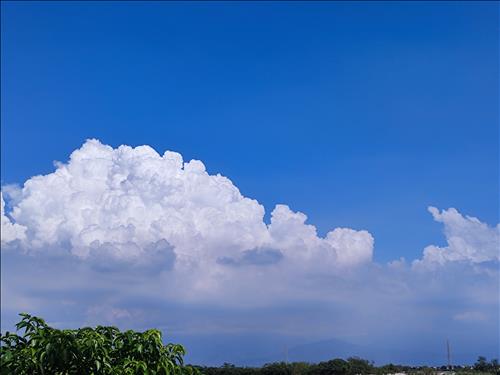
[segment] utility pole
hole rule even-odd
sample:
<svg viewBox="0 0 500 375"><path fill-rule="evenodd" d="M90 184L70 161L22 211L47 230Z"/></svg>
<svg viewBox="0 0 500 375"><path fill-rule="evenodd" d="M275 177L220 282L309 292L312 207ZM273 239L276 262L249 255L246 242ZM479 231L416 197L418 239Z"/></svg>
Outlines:
<svg viewBox="0 0 500 375"><path fill-rule="evenodd" d="M448 338L446 342L447 344L447 355L448 369L450 370L452 369L451 362L451 357L450 344Z"/></svg>

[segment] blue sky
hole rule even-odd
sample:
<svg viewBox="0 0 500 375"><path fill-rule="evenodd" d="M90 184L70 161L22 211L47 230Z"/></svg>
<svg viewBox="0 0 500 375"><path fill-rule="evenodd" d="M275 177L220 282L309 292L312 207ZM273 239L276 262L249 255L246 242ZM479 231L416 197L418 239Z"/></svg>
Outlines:
<svg viewBox="0 0 500 375"><path fill-rule="evenodd" d="M276 203L287 202L296 210L305 211L322 232L333 226L342 225L373 231L377 240L377 259L386 261L401 253L414 258L430 240L439 241L441 232L429 220L426 206L457 207L494 225L498 220L498 3L472 3L262 3L68 3L5 2L2 8L2 183L20 183L33 175L51 171L53 160L63 160L87 138L96 137L109 144L150 145L159 150L171 149L204 161L210 171L228 175L246 195L256 198L269 209Z"/></svg>
<svg viewBox="0 0 500 375"><path fill-rule="evenodd" d="M494 227L498 222L499 196L499 11L497 2L204 2L4 2L2 6L1 65L1 185L22 184L33 176L53 173L55 160L63 162L90 137L111 146L148 144L161 154L167 149L181 153L185 160L201 159L210 174L220 173L229 178L244 196L256 199L265 207L267 224L275 204L286 203L291 210L304 212L322 237L335 226L368 231L375 239L373 261L383 263L404 257L410 261L420 258L427 245L447 246L442 227L433 220L426 207L455 208Z"/></svg>

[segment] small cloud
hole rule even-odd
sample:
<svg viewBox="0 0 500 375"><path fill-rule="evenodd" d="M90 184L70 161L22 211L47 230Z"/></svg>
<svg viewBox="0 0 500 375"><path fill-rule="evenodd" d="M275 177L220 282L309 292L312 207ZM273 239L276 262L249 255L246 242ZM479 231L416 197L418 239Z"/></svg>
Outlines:
<svg viewBox="0 0 500 375"><path fill-rule="evenodd" d="M440 211L434 207L427 208L435 220L444 224L444 233L446 237L447 246L443 247L432 245L425 247L422 259L414 261L413 265L419 268L434 268L437 266L441 266L449 262L465 262L473 264L478 264L492 262L498 262L500 259L500 223L495 227L491 227L487 224L474 217L464 216L454 208Z"/></svg>

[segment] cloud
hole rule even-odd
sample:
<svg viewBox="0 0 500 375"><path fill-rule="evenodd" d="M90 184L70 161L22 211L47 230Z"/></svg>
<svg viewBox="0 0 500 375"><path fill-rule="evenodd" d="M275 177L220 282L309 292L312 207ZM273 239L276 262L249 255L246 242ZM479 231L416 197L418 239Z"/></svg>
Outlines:
<svg viewBox="0 0 500 375"><path fill-rule="evenodd" d="M491 227L475 218L461 215L456 209L429 209L435 220L443 224L447 247L427 246L421 259L407 261L402 258L387 264L373 262L374 238L368 231L335 227L322 238L304 213L294 211L287 205L279 204L272 210L269 225L264 220L264 208L258 201L244 196L229 179L218 174L210 175L200 160L185 162L180 154L168 151L161 155L148 146L113 148L91 139L71 154L68 163L57 163L53 173L32 177L19 188L13 186L3 187L1 220L2 228L2 326L11 324L20 310L29 310L59 324L116 324L138 329L163 327L179 335L214 334L256 334L262 331L276 335L293 335L296 342L336 337L369 345L369 339L391 341L403 347L409 338L425 347L437 337L447 337L450 333L471 330L465 341L477 336L486 347L499 348L494 332L498 331L498 255L499 226Z"/></svg>
<svg viewBox="0 0 500 375"><path fill-rule="evenodd" d="M24 241L26 238L26 227L12 222L5 214L5 203L2 192L0 194L0 217L1 235L1 239L2 243L8 243L18 241Z"/></svg>
<svg viewBox="0 0 500 375"><path fill-rule="evenodd" d="M320 261L324 266L336 267L352 266L372 261L374 240L370 233L364 230L360 231L343 228L337 228L327 234L325 238L318 238L316 228L312 225L306 224L307 216L300 212L293 212L287 205L277 205L271 215L271 223L268 229L275 248L286 249L285 256L295 259L302 264L307 264Z"/></svg>
<svg viewBox="0 0 500 375"><path fill-rule="evenodd" d="M444 232L448 246L444 247L440 247L432 245L425 248L423 254L423 258L414 262L414 266L428 266L443 265L449 262L469 262L474 264L490 262L498 262L500 259L500 223L495 227L491 227L474 217L466 216L461 215L456 209L452 208L440 211L434 207L429 207L429 211L435 220L444 224Z"/></svg>
<svg viewBox="0 0 500 375"><path fill-rule="evenodd" d="M224 257L218 258L217 261L220 264L231 266L259 265L269 265L277 263L283 258L283 254L279 250L269 249L254 249L250 250L245 250L240 256L236 258Z"/></svg>
<svg viewBox="0 0 500 375"><path fill-rule="evenodd" d="M96 242L91 244L90 256L82 259L90 264L97 270L112 272L123 272L127 270L130 272L155 272L168 271L173 269L177 256L172 245L163 239L144 245L144 252L147 256L127 257L120 256L121 252L126 251L133 254L140 253L141 249L137 249L137 244L132 242L120 245L122 249L118 249L113 243L104 243Z"/></svg>
<svg viewBox="0 0 500 375"><path fill-rule="evenodd" d="M244 254L238 263L259 264L276 263L278 254L300 262L320 260L331 265L354 266L371 260L374 240L368 232L337 228L323 238L318 237L314 226L305 223L307 218L304 214L292 211L285 205L277 205L271 215L271 223L268 227L263 220L264 208L256 200L244 197L228 178L218 175L208 175L202 162L195 160L184 163L181 154L168 151L161 155L148 146L135 147L121 146L115 149L96 140L89 140L79 149L73 152L68 163L58 163L54 173L29 179L16 198L16 202L10 214L15 224L5 217L7 234L1 238L5 246L17 239L27 252L66 250L83 260L101 257L108 263L113 260L134 262L157 256L153 245L161 242L167 244L175 254L166 258L165 268L170 268L173 258L178 269L188 269L195 263L223 264L217 259L235 259L240 252ZM273 248L278 252L254 252L259 248Z"/></svg>

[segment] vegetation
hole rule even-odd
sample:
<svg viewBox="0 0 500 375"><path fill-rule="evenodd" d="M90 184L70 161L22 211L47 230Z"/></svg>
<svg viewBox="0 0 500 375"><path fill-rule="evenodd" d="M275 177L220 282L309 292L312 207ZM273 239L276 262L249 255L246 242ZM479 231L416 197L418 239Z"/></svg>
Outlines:
<svg viewBox="0 0 500 375"><path fill-rule="evenodd" d="M7 332L1 336L0 359L0 374L33 375L56 375L71 374L80 375L103 374L194 375L198 375L198 370L190 366L183 366L183 360L185 350L181 345L171 344L163 345L161 332L153 329L142 333L129 330L121 333L117 328L100 326L93 328L87 327L74 330L60 330L48 326L44 320L27 314L21 314L22 320L15 326L19 330L25 330L22 336Z"/></svg>
<svg viewBox="0 0 500 375"><path fill-rule="evenodd" d="M499 363L497 359L493 359L489 363L486 358L482 356L479 356L477 361L474 366L474 370L478 372L489 373L493 373L500 374L500 368Z"/></svg>
<svg viewBox="0 0 500 375"><path fill-rule="evenodd" d="M141 333L130 330L121 333L116 327L99 326L95 328L86 327L74 330L61 330L49 327L43 319L26 314L20 314L22 319L16 326L17 330L25 331L22 335L7 332L0 336L0 375L14 374L19 375L109 375L113 374L168 375L346 375L377 375L401 373L417 375L429 375L448 370L452 370L458 375L484 375L489 374L500 375L500 367L497 359L489 361L484 357L479 357L474 366L465 367L455 366L451 369L444 366L438 368L401 366L392 364L376 367L372 362L352 356L346 360L338 358L316 364L301 362L288 363L282 362L267 364L260 368L248 367L239 367L226 363L220 367L205 367L184 365L183 360L185 350L181 345L173 344L163 345L161 332L153 329Z"/></svg>
<svg viewBox="0 0 500 375"><path fill-rule="evenodd" d="M238 367L227 363L220 367L197 367L204 375L364 375L373 374L378 375L403 373L415 375L430 375L449 371L459 375L500 375L500 368L496 358L488 362L485 357L480 357L474 366L452 366L451 370L447 366L435 367L422 366L416 367L390 364L378 367L366 360L355 357L351 357L346 360L338 358L316 364L301 362L286 363L284 362L267 364L260 368L246 367Z"/></svg>

